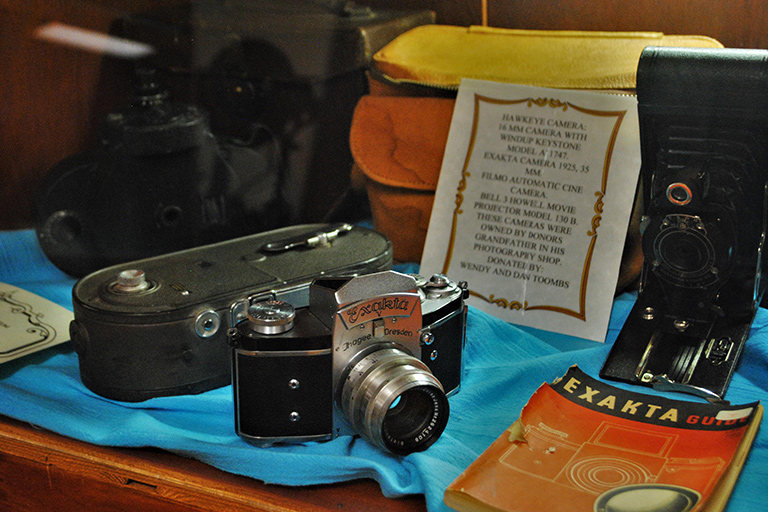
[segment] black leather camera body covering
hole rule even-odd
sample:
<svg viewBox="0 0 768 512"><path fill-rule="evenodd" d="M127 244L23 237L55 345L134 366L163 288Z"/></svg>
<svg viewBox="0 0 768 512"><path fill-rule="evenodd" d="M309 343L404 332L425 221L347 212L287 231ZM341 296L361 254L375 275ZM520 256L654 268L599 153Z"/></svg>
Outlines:
<svg viewBox="0 0 768 512"><path fill-rule="evenodd" d="M644 263L639 297L600 373L602 377L697 394L715 400L724 395L739 358L765 287L765 247L768 174L768 51L756 50L668 48L648 47L642 53L638 67L637 88L642 158L641 178L644 211L642 221Z"/></svg>
<svg viewBox="0 0 768 512"><path fill-rule="evenodd" d="M392 248L389 239L372 230L347 224L315 224L295 226L109 267L88 275L77 282L73 290L74 319L70 328L72 342L78 355L82 381L89 389L102 396L120 401L139 402L154 397L204 392L230 383L230 349L227 343L227 331L231 324L233 305L242 297L254 295L288 300L303 297L312 280L321 274L356 275L392 268Z"/></svg>

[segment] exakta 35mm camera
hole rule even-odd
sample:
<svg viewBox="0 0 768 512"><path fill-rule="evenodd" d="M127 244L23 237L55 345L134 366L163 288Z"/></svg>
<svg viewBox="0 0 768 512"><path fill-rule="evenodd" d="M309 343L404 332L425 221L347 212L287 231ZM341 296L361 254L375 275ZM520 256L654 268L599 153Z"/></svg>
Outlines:
<svg viewBox="0 0 768 512"><path fill-rule="evenodd" d="M386 271L349 278L317 278L309 288L309 306L297 307L286 301L264 300L258 297L243 300L237 314L239 319L228 334L232 350L232 370L236 432L244 439L260 447L278 443L326 440L342 434L360 434L379 447L397 454L405 454L425 450L437 440L447 424L449 412L447 396L459 389L462 370L462 355L465 336L467 284L456 283L440 273L428 279L391 271Z"/></svg>
<svg viewBox="0 0 768 512"><path fill-rule="evenodd" d="M600 373L602 377L700 395L715 402L723 397L736 366L765 288L766 262L765 249L768 178L768 50L649 48L642 53L638 67L637 88L641 142L644 215L642 219L644 264L639 297Z"/></svg>

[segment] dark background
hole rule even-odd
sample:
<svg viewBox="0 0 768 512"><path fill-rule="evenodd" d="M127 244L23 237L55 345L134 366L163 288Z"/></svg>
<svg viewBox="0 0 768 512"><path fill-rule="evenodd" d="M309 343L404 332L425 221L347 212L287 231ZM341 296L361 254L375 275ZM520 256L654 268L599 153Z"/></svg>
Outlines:
<svg viewBox="0 0 768 512"><path fill-rule="evenodd" d="M101 56L44 43L31 37L34 28L53 20L106 32L116 17L132 11L143 11L160 6L186 3L178 0L0 0L0 230L32 227L31 206L35 191L42 177L51 166L65 157L88 148L94 143L98 121L115 103L112 90L124 89L124 83L104 83ZM657 31L669 34L699 34L716 38L727 47L768 48L768 32L764 28L768 15L768 2L755 0L633 0L487 0L487 25L507 28L642 31ZM426 9L435 10L438 24L464 25L483 24L483 3L479 0L357 0L359 4L382 8Z"/></svg>

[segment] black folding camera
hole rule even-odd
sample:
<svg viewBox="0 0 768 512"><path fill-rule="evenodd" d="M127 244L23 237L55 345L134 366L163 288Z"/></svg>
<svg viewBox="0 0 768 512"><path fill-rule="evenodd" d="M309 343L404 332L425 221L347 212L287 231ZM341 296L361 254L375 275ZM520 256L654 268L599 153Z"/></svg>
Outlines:
<svg viewBox="0 0 768 512"><path fill-rule="evenodd" d="M325 440L345 433L362 435L379 447L400 455L425 450L439 438L447 423L449 410L447 396L460 388L466 316L467 283L455 283L440 273L429 279L388 271L350 278L318 277L309 288L309 307L297 307L285 301L265 300L258 297L243 300L235 311L229 338L232 349L232 371L236 432L244 439L258 446L267 446L275 443Z"/></svg>
<svg viewBox="0 0 768 512"><path fill-rule="evenodd" d="M639 297L600 373L602 377L696 394L714 401L722 399L734 371L765 288L766 260L764 256L768 176L768 50L646 48L639 61L637 87L642 157L642 191L645 211L641 224L645 260Z"/></svg>

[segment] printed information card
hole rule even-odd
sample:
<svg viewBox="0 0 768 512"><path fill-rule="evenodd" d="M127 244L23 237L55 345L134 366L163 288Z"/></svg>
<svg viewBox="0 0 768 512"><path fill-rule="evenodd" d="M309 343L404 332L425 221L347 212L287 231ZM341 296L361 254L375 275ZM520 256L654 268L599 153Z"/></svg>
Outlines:
<svg viewBox="0 0 768 512"><path fill-rule="evenodd" d="M640 154L636 98L630 95L554 89L464 79L459 89L421 264L422 275L438 272L469 283L470 304L506 321L602 342L605 340L627 228L634 200L640 165Z"/></svg>
<svg viewBox="0 0 768 512"><path fill-rule="evenodd" d="M65 308L51 301L28 291L6 283L0 283L0 364L44 349L64 342L69 341L69 325L73 318L73 313Z"/></svg>

